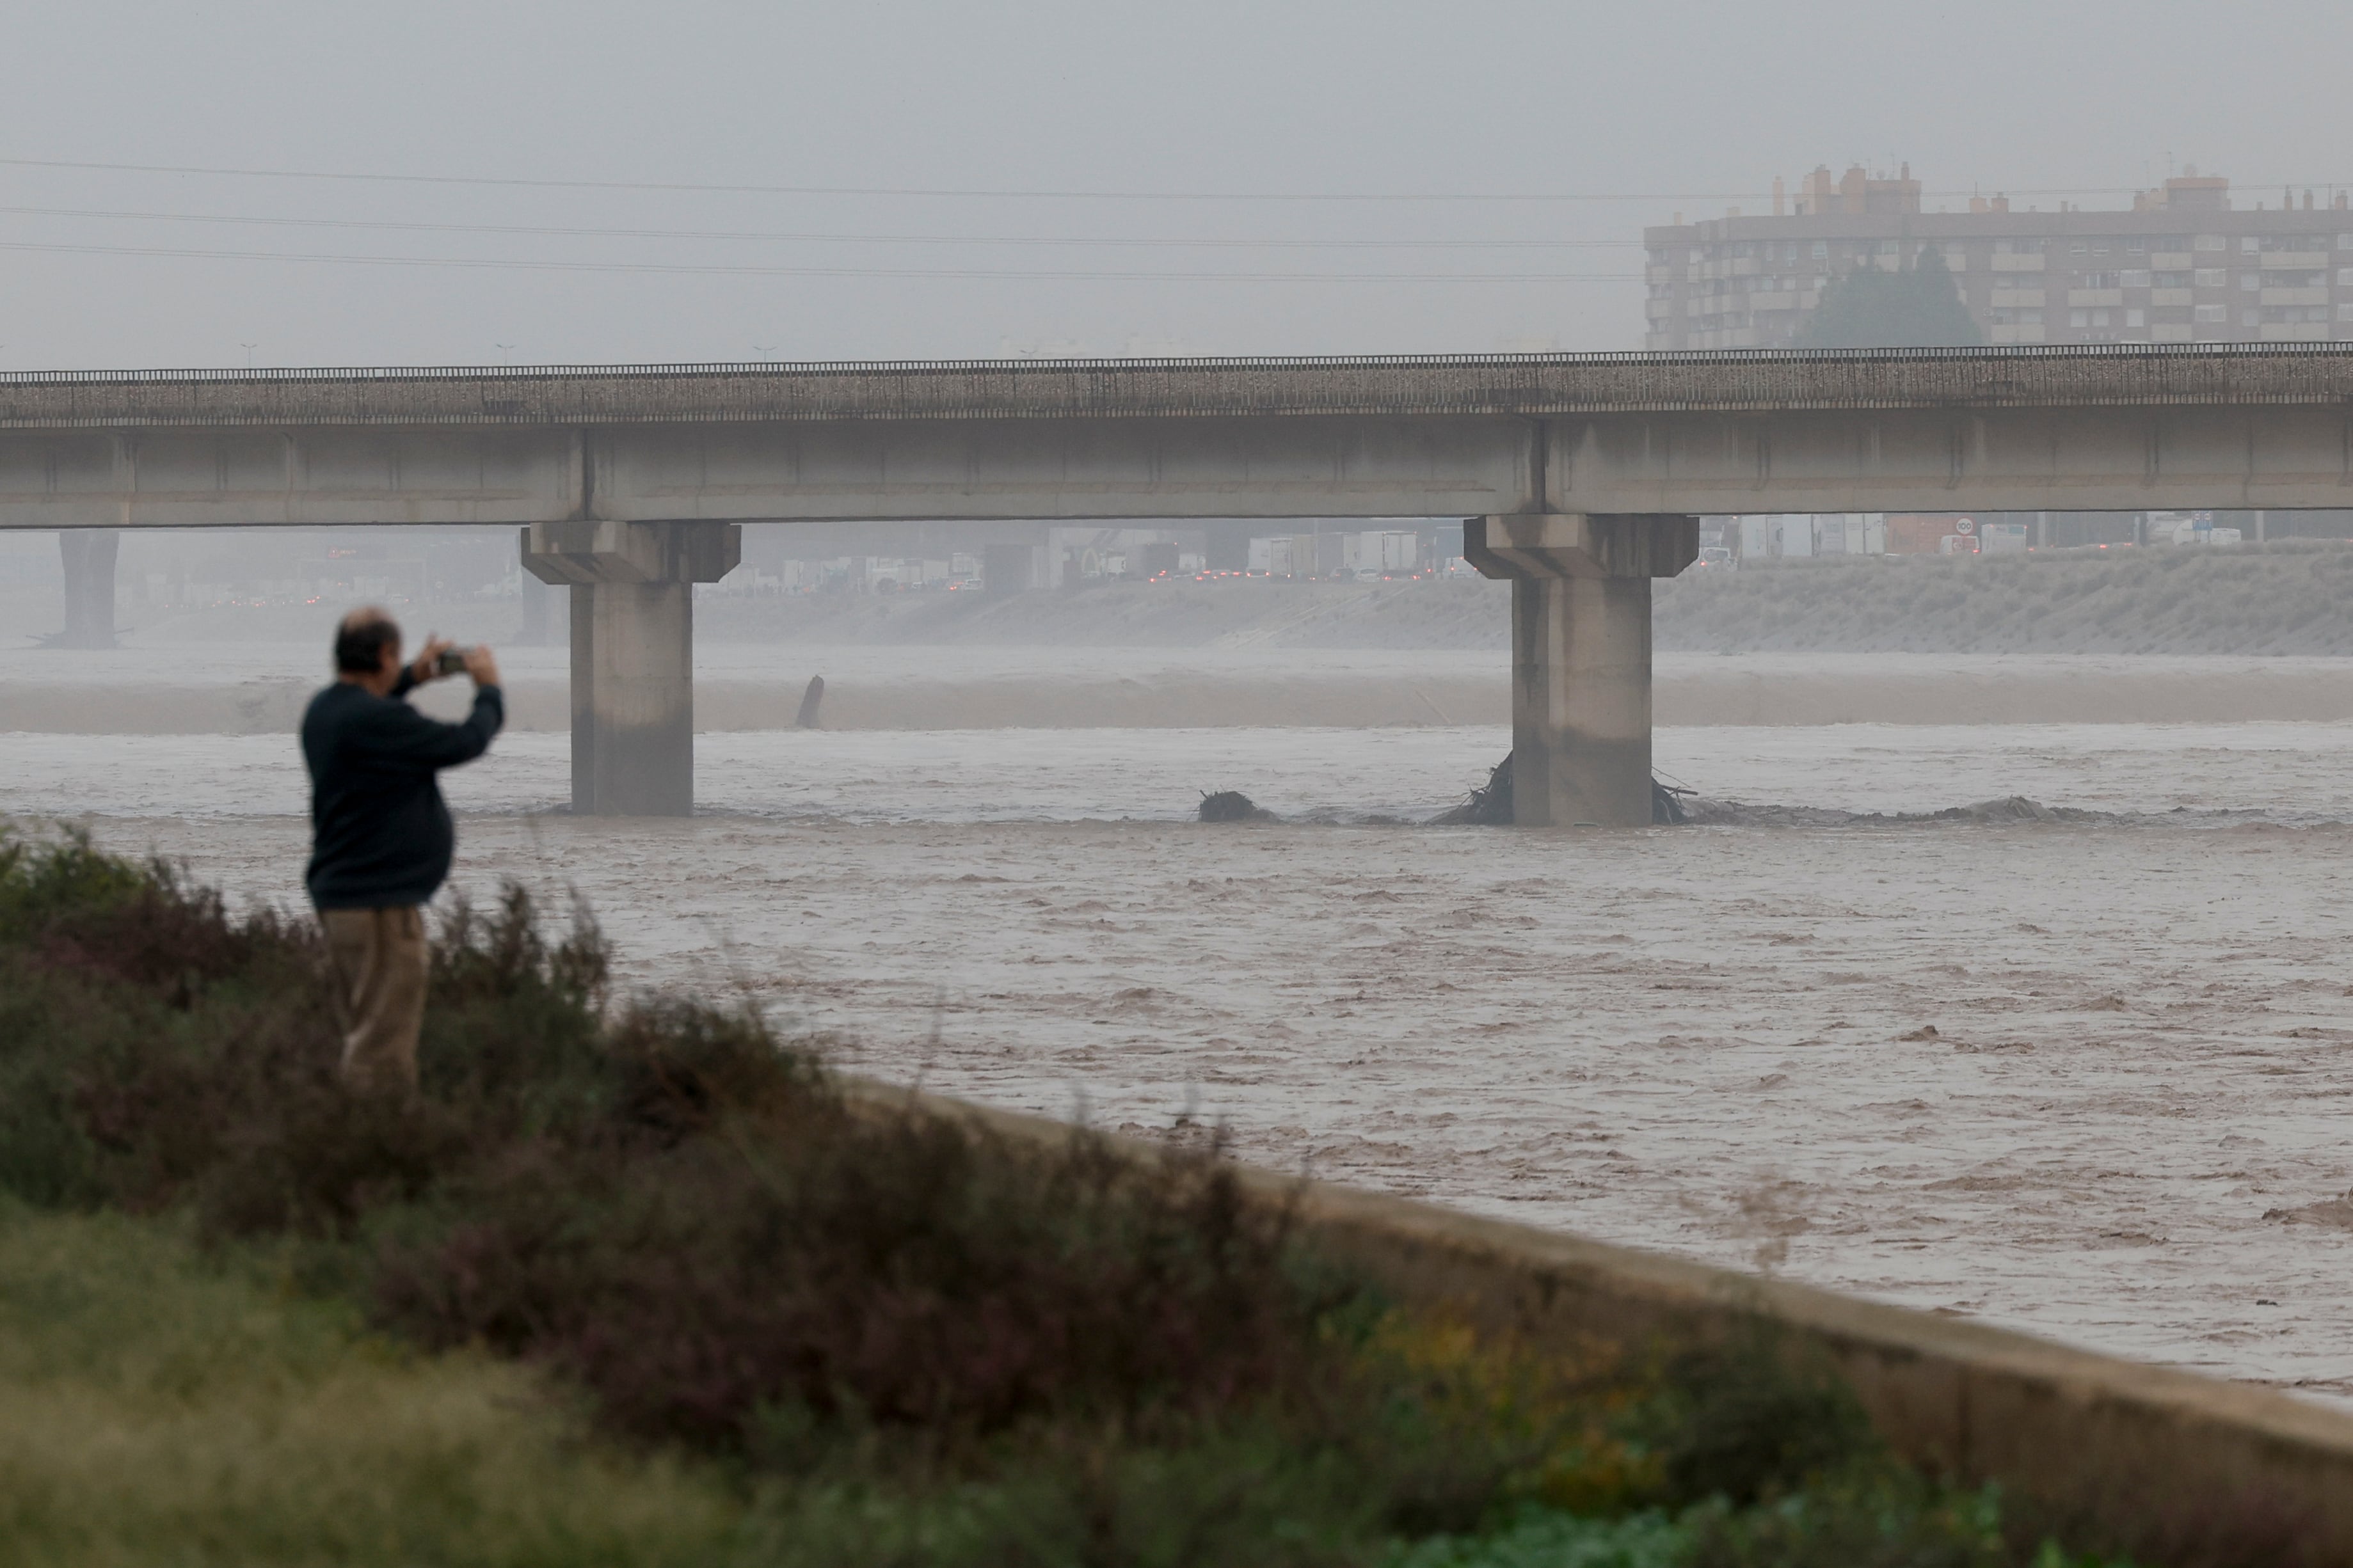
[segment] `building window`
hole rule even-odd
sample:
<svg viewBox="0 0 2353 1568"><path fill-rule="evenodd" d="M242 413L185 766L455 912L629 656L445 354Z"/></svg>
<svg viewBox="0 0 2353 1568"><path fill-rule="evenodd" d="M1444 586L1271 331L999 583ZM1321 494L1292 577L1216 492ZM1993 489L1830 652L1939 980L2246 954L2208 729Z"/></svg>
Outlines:
<svg viewBox="0 0 2353 1568"><path fill-rule="evenodd" d="M2228 276L2226 268L2200 268L2195 270L2195 283L2198 288L2227 288Z"/></svg>
<svg viewBox="0 0 2353 1568"><path fill-rule="evenodd" d="M2120 280L2119 286L2127 289L2145 289L2152 286L2152 275L2147 269L2127 269L2118 274Z"/></svg>
<svg viewBox="0 0 2353 1568"><path fill-rule="evenodd" d="M2224 236L2201 234L2196 237L2193 248L2201 252L2220 252L2227 249L2227 239Z"/></svg>
<svg viewBox="0 0 2353 1568"><path fill-rule="evenodd" d="M2256 309L2250 309L2243 311L2242 317L2242 324L2248 328L2255 328L2261 325L2261 310Z"/></svg>
<svg viewBox="0 0 2353 1568"><path fill-rule="evenodd" d="M1825 259L1829 254L1827 241L1817 239L1811 244L1811 257L1816 259Z"/></svg>
<svg viewBox="0 0 2353 1568"><path fill-rule="evenodd" d="M2132 254L2142 254L2149 251L2150 244L2148 237L2132 237L2126 240L2126 250Z"/></svg>
<svg viewBox="0 0 2353 1568"><path fill-rule="evenodd" d="M2353 230L2337 233L2336 237L2337 248L2353 251Z"/></svg>
<svg viewBox="0 0 2353 1568"><path fill-rule="evenodd" d="M2138 330L2146 327L2146 312L2142 308L2127 308L2125 313L2125 325L2129 329Z"/></svg>
<svg viewBox="0 0 2353 1568"><path fill-rule="evenodd" d="M2353 268L2346 268L2337 269L2337 283L2341 287L2353 288Z"/></svg>
<svg viewBox="0 0 2353 1568"><path fill-rule="evenodd" d="M2242 236L2240 247L2242 254L2253 254L2260 252L2263 247L2263 241L2260 236Z"/></svg>
<svg viewBox="0 0 2353 1568"><path fill-rule="evenodd" d="M2353 303L2340 303L2336 308L2337 319L2339 323L2353 322Z"/></svg>
<svg viewBox="0 0 2353 1568"><path fill-rule="evenodd" d="M2253 272L2242 272L2240 276L2239 285L2242 291L2253 291L2260 289L2262 285L2262 279L2260 274Z"/></svg>
<svg viewBox="0 0 2353 1568"><path fill-rule="evenodd" d="M1996 254L2042 254L2045 248L2044 241L2038 237L2008 237L1995 239L1994 249Z"/></svg>
<svg viewBox="0 0 2353 1568"><path fill-rule="evenodd" d="M2221 304L2201 304L2195 307L2194 315L2196 322L2202 324L2228 325L2228 307Z"/></svg>

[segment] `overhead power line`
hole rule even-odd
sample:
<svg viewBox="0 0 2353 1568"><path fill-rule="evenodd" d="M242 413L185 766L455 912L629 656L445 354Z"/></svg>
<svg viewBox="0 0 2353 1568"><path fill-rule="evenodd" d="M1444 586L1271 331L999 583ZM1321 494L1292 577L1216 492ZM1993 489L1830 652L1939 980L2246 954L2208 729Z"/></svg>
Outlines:
<svg viewBox="0 0 2353 1568"><path fill-rule="evenodd" d="M815 243L1200 248L1539 249L1641 249L1640 239L1600 240L1531 239L1523 240L1128 238L987 235L975 236L761 231L413 222L397 220L285 217L26 205L0 205L0 215L290 227L521 236Z"/></svg>
<svg viewBox="0 0 2353 1568"><path fill-rule="evenodd" d="M1703 192L1328 192L1173 191L850 185L566 179L144 163L87 160L0 158L0 166L48 169L267 179L486 187L831 196L1211 203L1564 203L1762 201L1767 197L1757 190ZM2011 186L1924 191L1924 197L1963 198L1993 189L2012 196L2133 195L2143 186ZM2344 182L2239 182L2239 188L2258 192L2284 187L2334 188Z"/></svg>
<svg viewBox="0 0 2353 1568"><path fill-rule="evenodd" d="M1179 271L813 267L407 257L0 241L0 251L399 267L569 272L831 278L918 278L1023 280L1172 281L1274 283L1434 282L1451 283L1571 283L1638 281L1641 273L1436 273Z"/></svg>

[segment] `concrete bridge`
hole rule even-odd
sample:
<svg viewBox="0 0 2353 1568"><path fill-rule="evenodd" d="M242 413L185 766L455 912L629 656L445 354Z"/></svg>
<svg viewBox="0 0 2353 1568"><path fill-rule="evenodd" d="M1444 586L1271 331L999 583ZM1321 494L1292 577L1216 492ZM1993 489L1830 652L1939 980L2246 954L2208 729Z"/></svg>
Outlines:
<svg viewBox="0 0 2353 1568"><path fill-rule="evenodd" d="M735 564L742 521L1464 516L1466 554L1487 574L1514 580L1515 802L1523 823L1620 826L1649 821L1651 581L1690 564L1699 512L2339 508L2353 504L2353 344L2200 347L1266 359L26 374L0 377L0 528L41 529L515 523L532 573L571 586L575 810L619 814L682 813L691 803L691 588Z"/></svg>

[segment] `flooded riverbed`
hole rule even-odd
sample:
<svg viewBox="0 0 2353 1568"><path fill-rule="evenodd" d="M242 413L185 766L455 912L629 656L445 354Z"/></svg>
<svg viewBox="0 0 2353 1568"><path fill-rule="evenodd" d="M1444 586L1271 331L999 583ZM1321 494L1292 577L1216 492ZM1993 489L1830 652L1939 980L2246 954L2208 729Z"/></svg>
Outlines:
<svg viewBox="0 0 2353 1568"><path fill-rule="evenodd" d="M577 821L546 811L565 791L565 737L517 733L448 784L461 821L461 882L484 892L506 876L588 898L621 949L629 983L738 990L782 1016L839 1036L849 1066L996 1104L1145 1127L1222 1118L1244 1157L1536 1223L2013 1325L2116 1352L2333 1395L2353 1395L2352 1234L2327 1203L2352 1184L2353 725L2289 724L1663 729L1659 765L1713 796L1848 813L1918 813L2012 794L2104 815L2067 824L1926 823L1546 833L1411 826L1479 779L1510 742L1500 728L739 732L700 741L702 816L682 822ZM7 735L0 812L83 816L111 847L163 849L247 897L293 899L307 833L300 765L285 736ZM1240 788L1294 821L1224 828L1184 821L1200 790Z"/></svg>

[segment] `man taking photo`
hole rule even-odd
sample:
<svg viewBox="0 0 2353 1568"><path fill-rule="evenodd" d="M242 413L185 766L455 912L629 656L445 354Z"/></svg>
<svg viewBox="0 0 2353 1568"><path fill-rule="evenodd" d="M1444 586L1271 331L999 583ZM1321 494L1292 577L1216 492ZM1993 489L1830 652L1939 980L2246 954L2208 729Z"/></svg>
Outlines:
<svg viewBox="0 0 2353 1568"><path fill-rule="evenodd" d="M339 626L334 646L336 680L311 700L300 733L313 793L314 845L305 880L323 927L343 1044L341 1069L347 1086L369 1092L407 1092L417 1086L417 1051L428 973L428 952L420 911L449 873L455 830L435 775L482 754L503 722L503 704L496 663L487 647L475 647L445 662L449 642L430 637L413 665L401 664L401 632L384 609L368 606L350 612ZM444 663L459 664L476 686L471 713L461 723L443 723L419 713L404 700L409 691L448 672Z"/></svg>

